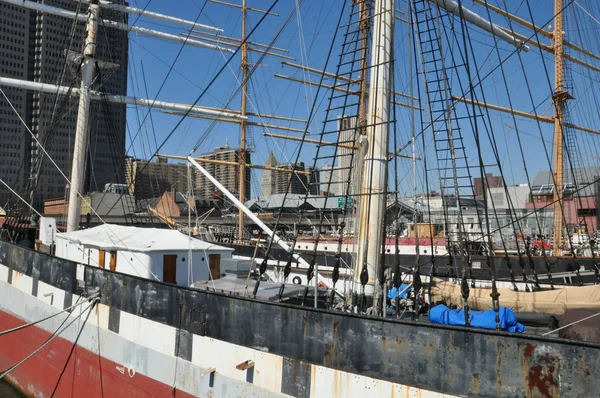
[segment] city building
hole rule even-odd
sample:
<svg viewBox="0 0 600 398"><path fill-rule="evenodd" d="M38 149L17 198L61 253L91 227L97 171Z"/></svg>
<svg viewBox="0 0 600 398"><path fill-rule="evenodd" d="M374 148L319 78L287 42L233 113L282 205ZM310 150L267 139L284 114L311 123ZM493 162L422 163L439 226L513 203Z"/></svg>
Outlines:
<svg viewBox="0 0 600 398"><path fill-rule="evenodd" d="M272 170L263 170L261 178L261 197L265 197L272 194L276 193L276 171ZM277 167L278 163L273 153L271 152L264 166L271 167Z"/></svg>
<svg viewBox="0 0 600 398"><path fill-rule="evenodd" d="M343 191L344 185L340 177L339 171L337 166L329 165L328 164L322 166L319 172L320 186L321 193L324 195L333 196L341 196Z"/></svg>
<svg viewBox="0 0 600 398"><path fill-rule="evenodd" d="M600 190L600 184L597 180L600 176L600 167L585 167L587 168L566 169L564 174L563 199L562 213L565 227L569 233L592 233L598 231L600 213L598 209ZM531 188L530 200L526 204L528 210L549 209L545 212L552 212L553 206L555 185L553 175L551 171L546 170L538 173L533 182ZM553 226L551 221L543 226L542 234L548 236L553 233ZM537 221L531 220L532 225Z"/></svg>
<svg viewBox="0 0 600 398"><path fill-rule="evenodd" d="M235 165L208 163L202 163L203 167L228 190L237 196L239 192L239 165ZM239 163L240 151L232 148L226 143L225 147L216 147L212 153L203 154L198 157L201 158L232 163ZM196 173L196 195L203 197L213 197L218 194L218 190L202 173ZM251 192L251 175L250 168L247 167L245 174L245 198L250 198ZM246 151L245 156L246 165L251 163L251 157L250 152Z"/></svg>
<svg viewBox="0 0 600 398"><path fill-rule="evenodd" d="M279 164L272 152L264 166L290 170L294 172L290 172L271 170L263 170L261 182L261 197L265 197L270 195L290 193L293 194L306 194L307 190L313 195L320 195L320 174L318 170L311 167L305 167L304 162Z"/></svg>
<svg viewBox="0 0 600 398"><path fill-rule="evenodd" d="M8 87L1 87L11 103L10 104L0 95L0 165L3 180L10 186L20 190L26 181L29 167L29 148L31 138L26 128L19 119L19 114L30 120L27 116L31 111L31 102L32 93L24 90ZM29 64L33 52L29 52L30 34L30 11L17 6L0 3L0 76L26 80L31 79ZM0 188L0 205L5 206L8 202L16 199L3 184ZM11 107L11 104L19 112L18 116Z"/></svg>
<svg viewBox="0 0 600 398"><path fill-rule="evenodd" d="M485 180L480 177L473 178L473 187L476 198L481 198L486 187L489 189L492 188L503 188L502 177L500 176L495 176L491 173L486 173Z"/></svg>
<svg viewBox="0 0 600 398"><path fill-rule="evenodd" d="M157 157L155 161L150 161L126 157L125 160L125 181L128 187L129 194L134 196L138 199L146 199L159 196L165 192L175 189L179 192L187 192L193 190L193 184L195 184L196 177L195 168L190 168L192 187L188 181L188 167L186 163L169 163L166 158Z"/></svg>
<svg viewBox="0 0 600 398"><path fill-rule="evenodd" d="M320 186L320 171L316 168L310 167L306 167L304 171L306 172L309 194L314 195L321 195Z"/></svg>
<svg viewBox="0 0 600 398"><path fill-rule="evenodd" d="M50 14L27 10L21 7L0 2L0 75L13 78L73 87L78 87L77 66L66 62L65 50L69 49L76 53L80 52L85 28L84 23L78 23L72 35L73 23L71 19ZM65 196L67 184L60 171L51 164L9 104L3 98L0 102L0 165L6 183L21 192L34 193L33 205L41 209L43 200ZM78 98L61 96L5 87L8 98L26 124L66 177L71 174L72 152L76 123ZM104 101L92 101L90 115L90 136L84 193L95 190L102 190L105 184L123 182L122 162L125 152L125 128L126 106L122 104L110 104ZM108 70L100 70L94 89L116 94L127 95L128 32L99 25L96 58L116 65ZM44 4L74 11L79 7L77 2L61 0L46 0ZM102 17L122 22L127 22L125 14L102 9ZM0 187L0 204L16 198L4 188ZM78 13L86 13L86 6L82 3Z"/></svg>
<svg viewBox="0 0 600 398"><path fill-rule="evenodd" d="M275 172L275 191L271 194L285 194L286 192L290 194L306 194L308 187L308 177L305 173L305 167L303 162L296 163L280 164L278 167L282 169L290 170L290 172L280 171Z"/></svg>
<svg viewBox="0 0 600 398"><path fill-rule="evenodd" d="M339 146L336 155L336 161L334 165L327 164L322 166L319 174L320 190L323 194L335 196L349 195L350 196L357 195L361 171L359 167L360 164L357 151L353 149ZM359 134L356 128L357 117L341 117L338 121L338 138L337 143L349 146L355 146Z"/></svg>
<svg viewBox="0 0 600 398"><path fill-rule="evenodd" d="M341 185L341 190L340 194L345 195L347 194L351 196L358 194L358 190L360 175L358 151L340 146L337 149L338 181L342 182L336 185ZM338 122L338 128L339 132L338 139L338 144L343 144L347 146L355 146L358 138L358 130L356 129L357 121L357 117L341 117Z"/></svg>

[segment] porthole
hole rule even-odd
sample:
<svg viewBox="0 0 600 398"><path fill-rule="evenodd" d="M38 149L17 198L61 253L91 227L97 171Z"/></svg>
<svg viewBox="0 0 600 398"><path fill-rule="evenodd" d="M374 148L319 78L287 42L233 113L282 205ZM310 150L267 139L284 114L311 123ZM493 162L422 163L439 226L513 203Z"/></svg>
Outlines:
<svg viewBox="0 0 600 398"><path fill-rule="evenodd" d="M427 250L424 250L423 253L426 254L427 252Z"/></svg>
<svg viewBox="0 0 600 398"><path fill-rule="evenodd" d="M185 258L183 257L181 258L182 262L185 262Z"/></svg>
<svg viewBox="0 0 600 398"><path fill-rule="evenodd" d="M325 250L329 249L325 246L324 249Z"/></svg>
<svg viewBox="0 0 600 398"><path fill-rule="evenodd" d="M201 261L205 261L205 257L203 257L202 256Z"/></svg>
<svg viewBox="0 0 600 398"><path fill-rule="evenodd" d="M296 276L294 278L293 276L292 282L297 285L300 285L302 282L300 277Z"/></svg>

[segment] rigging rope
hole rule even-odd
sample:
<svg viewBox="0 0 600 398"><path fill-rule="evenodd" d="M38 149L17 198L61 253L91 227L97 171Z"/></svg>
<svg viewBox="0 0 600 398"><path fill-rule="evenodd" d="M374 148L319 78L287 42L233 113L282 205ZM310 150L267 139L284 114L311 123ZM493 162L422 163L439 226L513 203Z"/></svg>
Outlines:
<svg viewBox="0 0 600 398"><path fill-rule="evenodd" d="M63 332L76 321L82 316L85 311L90 310L94 306L96 301L100 299L97 298L69 323L63 328L63 326L70 316L65 317L65 318L61 324L56 330L43 344L22 360L4 371L0 375L0 380L20 366L25 362L35 355Z"/></svg>
<svg viewBox="0 0 600 398"><path fill-rule="evenodd" d="M62 378L65 372L72 355L86 324L88 319L91 314L93 309L100 300L99 298L95 298L89 307L88 306L89 310L85 318L81 327L78 331L77 335L73 343L68 356L62 369L58 379L51 395L51 397L54 397L59 385ZM79 318L82 315L80 314Z"/></svg>
<svg viewBox="0 0 600 398"><path fill-rule="evenodd" d="M75 304L69 307L64 309L61 311L39 320L19 326L17 327L2 331L0 331L0 336L2 336L16 331L21 330L45 321L52 318L65 312L69 312L76 307L81 305L85 303L85 300ZM95 294L88 297L90 299L96 298L99 294Z"/></svg>

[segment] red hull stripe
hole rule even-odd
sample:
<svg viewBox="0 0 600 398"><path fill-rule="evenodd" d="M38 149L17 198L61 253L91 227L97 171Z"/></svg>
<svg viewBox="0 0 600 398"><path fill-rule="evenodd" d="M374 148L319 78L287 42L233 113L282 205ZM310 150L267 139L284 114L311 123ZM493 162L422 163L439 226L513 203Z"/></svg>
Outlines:
<svg viewBox="0 0 600 398"><path fill-rule="evenodd" d="M55 397L160 397L174 397L172 387L139 373L130 371L120 365L105 358L100 358L97 353L77 346L61 379ZM39 397L50 397L55 387L73 344L64 338L56 337L48 345L7 376L28 395ZM50 337L51 333L37 327L33 326L0 337L0 369L5 369L20 361L40 346ZM11 314L0 310L0 330L5 330L25 324L26 322ZM183 398L193 396L177 389L174 396Z"/></svg>

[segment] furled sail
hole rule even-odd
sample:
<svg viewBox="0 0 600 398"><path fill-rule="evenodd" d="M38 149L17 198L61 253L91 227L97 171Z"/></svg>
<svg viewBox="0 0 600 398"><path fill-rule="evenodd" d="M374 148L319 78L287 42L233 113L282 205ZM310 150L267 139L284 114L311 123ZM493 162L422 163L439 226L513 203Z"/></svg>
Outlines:
<svg viewBox="0 0 600 398"><path fill-rule="evenodd" d="M546 290L530 292L522 291L516 291L506 288L498 288L503 306L510 308L516 312L539 312L558 315L562 315L568 310L580 308L600 309L600 285L568 287L562 289ZM438 279L434 279L431 290L431 298L433 302L442 301L462 306L463 301L460 285ZM471 288L468 302L469 308L477 310L485 310L494 308L490 296L491 288Z"/></svg>

